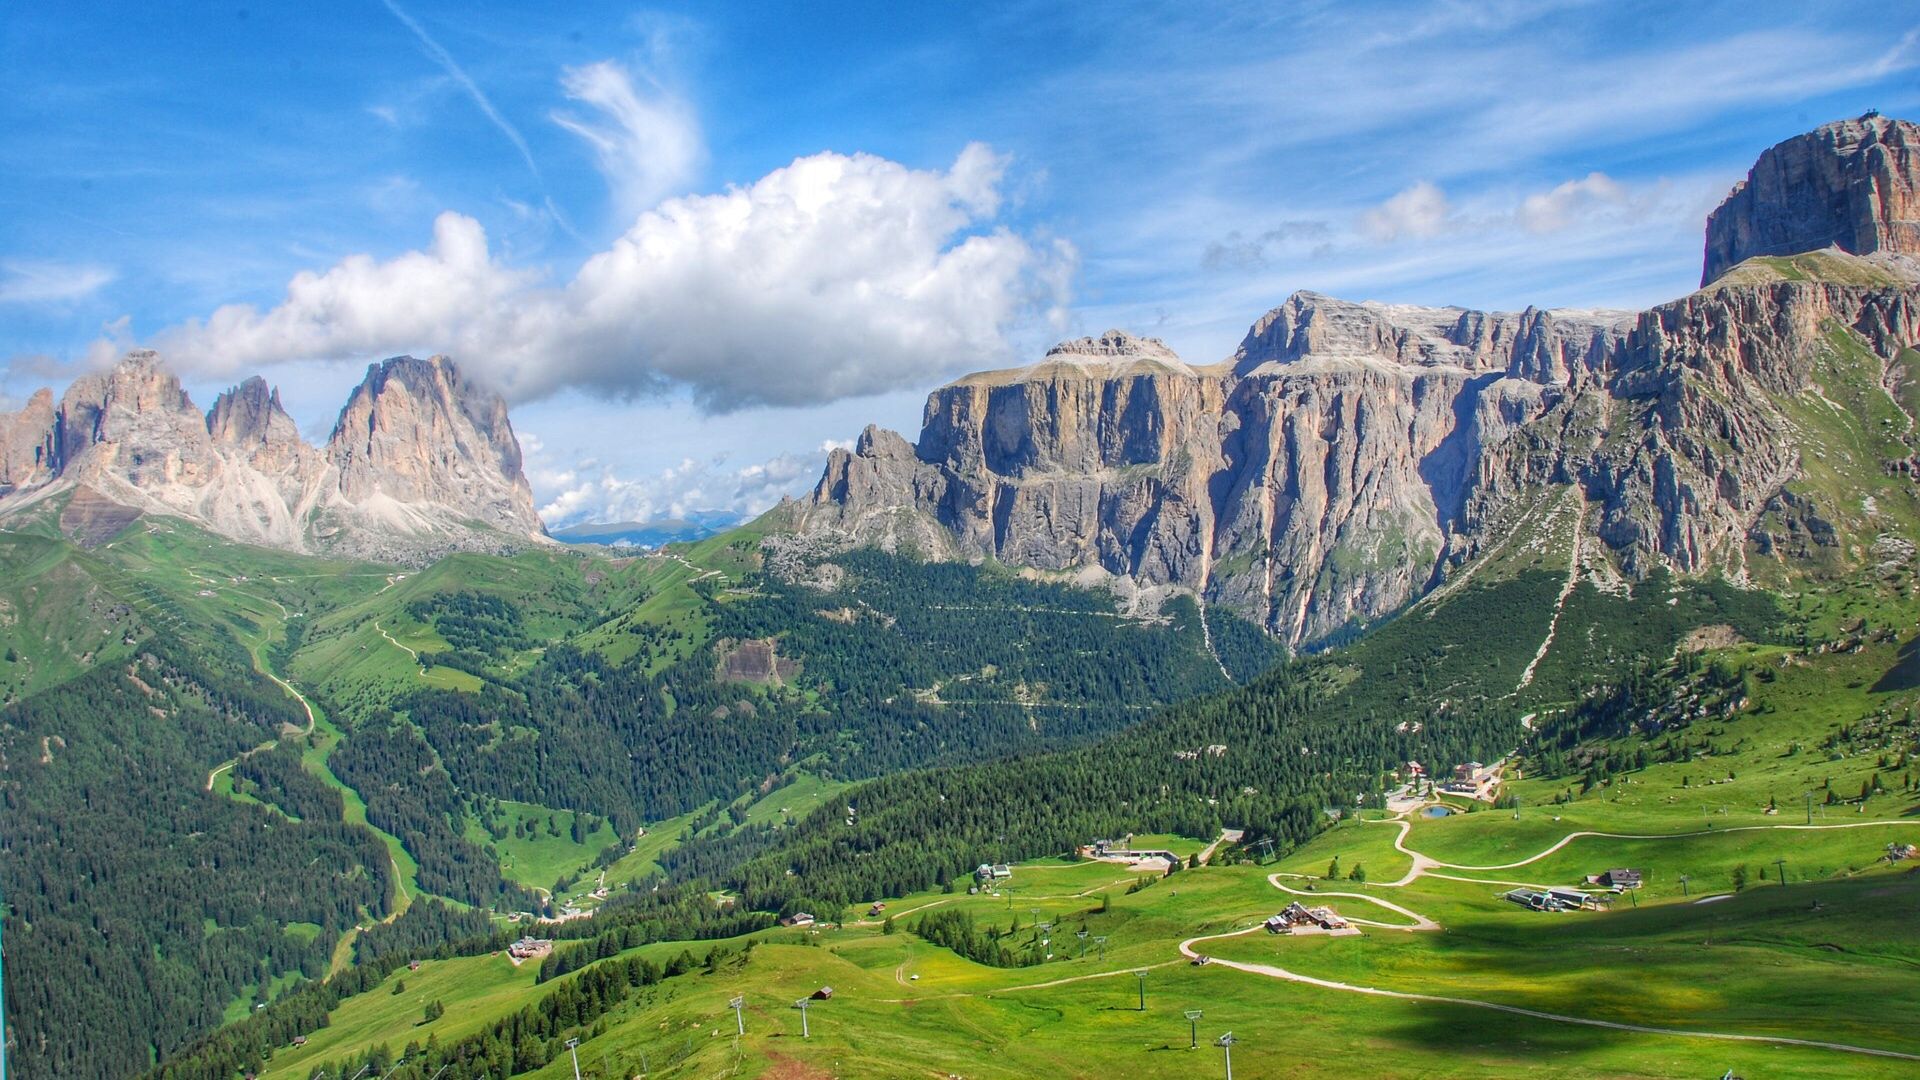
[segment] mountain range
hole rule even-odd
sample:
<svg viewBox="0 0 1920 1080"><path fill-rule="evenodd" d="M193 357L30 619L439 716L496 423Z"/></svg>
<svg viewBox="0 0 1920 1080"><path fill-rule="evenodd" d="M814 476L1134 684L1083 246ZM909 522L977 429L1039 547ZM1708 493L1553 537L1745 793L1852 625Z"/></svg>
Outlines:
<svg viewBox="0 0 1920 1080"><path fill-rule="evenodd" d="M1888 364L1873 470L1911 476L1920 231L1920 127L1874 114L1824 126L1769 149L1709 219L1701 290L1644 312L1529 310L1511 313L1350 302L1302 290L1258 319L1230 358L1190 365L1160 341L1117 330L1061 343L1034 366L969 375L930 394L917 441L870 426L850 450L835 450L812 493L775 511L773 547L819 552L867 546L1099 576L1150 603L1176 590L1237 611L1297 648L1332 640L1393 614L1520 530L1566 527L1592 542L1592 573L1640 577L1655 567L1765 581L1787 557L1858 563L1877 535L1873 512L1820 491L1817 443L1841 393L1822 382L1822 367L1875 356ZM0 420L0 518L18 514L68 491L62 523L76 535L107 534L131 512L185 515L230 539L416 564L451 550L507 550L544 539L504 401L445 358L396 358L371 366L322 447L306 445L273 391L257 376L226 392L203 415L153 352L134 351L110 371L77 379L56 405L49 390ZM659 543L695 533L650 527L623 531ZM1541 495L1563 487L1579 498L1549 515ZM594 525L567 538L606 542L624 532Z"/></svg>
<svg viewBox="0 0 1920 1080"><path fill-rule="evenodd" d="M1508 313L1348 302L1303 290L1259 318L1226 361L1191 366L1160 341L1117 331L1056 345L1037 366L971 375L932 392L917 442L870 426L852 449L835 451L813 493L782 511L814 550L866 545L1108 576L1130 590L1184 590L1242 613L1297 648L1324 642L1387 617L1445 582L1480 554L1542 529L1570 530L1588 544L1587 571L1599 578L1641 578L1657 567L1754 583L1776 579L1787 560L1850 564L1872 559L1888 513L1853 496L1837 455L1852 451L1865 474L1912 476L1920 329L1920 127L1875 115L1827 125L1768 150L1710 219L1701 290L1641 313L1537 309ZM1829 439L1849 411L1872 423L1864 444ZM1560 489L1574 494L1571 504L1542 498Z"/></svg>
<svg viewBox="0 0 1920 1080"><path fill-rule="evenodd" d="M324 447L306 444L275 391L256 376L222 393L203 414L154 351L135 350L106 372L82 376L56 402L50 389L36 392L21 411L0 415L0 519L52 508L58 495L61 528L82 541L106 540L140 513L186 517L227 538L295 551L323 552L415 564L451 550L511 550L545 538L503 398L468 378L447 358L396 357L371 366L344 406Z"/></svg>
<svg viewBox="0 0 1920 1080"><path fill-rule="evenodd" d="M731 510L691 511L684 516L634 521L578 524L552 531L552 539L571 544L596 544L656 548L669 543L694 541L723 531L740 523L743 517Z"/></svg>

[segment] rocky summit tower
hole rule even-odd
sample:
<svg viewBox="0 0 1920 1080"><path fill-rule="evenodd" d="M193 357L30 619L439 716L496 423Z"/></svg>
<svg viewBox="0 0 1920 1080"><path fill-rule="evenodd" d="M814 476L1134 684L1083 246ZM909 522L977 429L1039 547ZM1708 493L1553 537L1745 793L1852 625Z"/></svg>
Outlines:
<svg viewBox="0 0 1920 1080"><path fill-rule="evenodd" d="M1852 254L1920 254L1920 125L1871 113L1858 118L1831 123L1784 141L1762 153L1747 176L1708 218L1702 285L1710 284L1741 262L1751 257L1789 255L1835 247Z"/></svg>

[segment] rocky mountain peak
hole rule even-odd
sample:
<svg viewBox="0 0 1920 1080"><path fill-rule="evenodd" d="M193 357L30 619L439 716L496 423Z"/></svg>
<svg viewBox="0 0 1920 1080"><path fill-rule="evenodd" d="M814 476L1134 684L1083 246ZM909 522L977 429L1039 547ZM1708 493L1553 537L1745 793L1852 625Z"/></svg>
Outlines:
<svg viewBox="0 0 1920 1080"><path fill-rule="evenodd" d="M143 414L197 411L178 379L159 359L153 350L138 349L129 352L106 372L81 377L71 384L63 398L63 408L77 407L94 409L103 414L115 410L131 414Z"/></svg>
<svg viewBox="0 0 1920 1080"><path fill-rule="evenodd" d="M504 398L464 376L452 359L439 355L424 360L403 355L372 365L340 414L325 452L338 471L340 492L350 501L363 504L430 503L463 508L490 527L521 534L543 535Z"/></svg>
<svg viewBox="0 0 1920 1080"><path fill-rule="evenodd" d="M283 440L289 436L298 440L297 428L282 406L277 388L271 388L260 376L252 376L218 396L206 419L209 433L217 441L238 445L245 445Z"/></svg>
<svg viewBox="0 0 1920 1080"><path fill-rule="evenodd" d="M854 446L852 453L862 456L883 456L910 459L914 456L913 446L897 433L870 423L863 429Z"/></svg>
<svg viewBox="0 0 1920 1080"><path fill-rule="evenodd" d="M110 370L77 378L63 395L55 421L54 469L61 471L84 465L90 474L113 472L134 486L195 482L208 476L210 448L204 418L172 371L161 363L157 354L145 349L130 351Z"/></svg>
<svg viewBox="0 0 1920 1080"><path fill-rule="evenodd" d="M1100 381L1143 375L1175 374L1191 376L1194 370L1160 339L1137 336L1124 330L1111 329L1096 337L1083 337L1060 342L1049 349L1039 361L1029 366L975 373L956 381L953 386L991 387L1060 380L1079 381Z"/></svg>
<svg viewBox="0 0 1920 1080"><path fill-rule="evenodd" d="M33 394L23 408L16 412L0 414L0 495L42 479L50 473L55 451L53 428L55 409L51 390L42 388Z"/></svg>
<svg viewBox="0 0 1920 1080"><path fill-rule="evenodd" d="M1171 364L1182 363L1174 351L1158 338L1140 337L1121 329L1111 329L1096 337L1082 337L1061 342L1048 349L1046 359L1073 359L1086 358L1116 360L1153 360Z"/></svg>
<svg viewBox="0 0 1920 1080"><path fill-rule="evenodd" d="M76 378L56 405L50 390L37 393L20 412L0 415L0 518L67 491L133 510L183 516L230 538L299 550L316 548L392 561L418 561L455 549L503 550L543 535L503 399L462 375L451 359L401 357L372 366L342 413L325 450L306 444L275 390L255 376L220 394L204 415L155 352L137 349L109 370Z"/></svg>
<svg viewBox="0 0 1920 1080"><path fill-rule="evenodd" d="M1835 247L1852 254L1920 254L1920 125L1871 113L1857 118L1828 124L1784 141L1762 153L1745 180L1739 183L1708 219L1702 285L1710 284L1749 257L1791 255Z"/></svg>
<svg viewBox="0 0 1920 1080"><path fill-rule="evenodd" d="M1522 312L1483 312L1454 307L1428 307L1343 300L1302 290L1255 322L1232 359L1234 374L1276 373L1275 364L1339 368L1362 364L1483 371L1517 368L1561 382L1598 362L1630 325L1633 313L1605 311L1555 311L1530 308Z"/></svg>

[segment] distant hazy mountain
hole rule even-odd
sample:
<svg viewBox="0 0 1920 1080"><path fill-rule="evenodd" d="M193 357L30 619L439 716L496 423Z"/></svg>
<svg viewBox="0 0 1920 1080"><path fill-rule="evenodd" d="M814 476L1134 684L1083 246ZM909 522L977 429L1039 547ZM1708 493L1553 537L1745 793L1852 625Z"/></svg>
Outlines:
<svg viewBox="0 0 1920 1080"><path fill-rule="evenodd" d="M551 532L552 538L568 544L630 545L638 547L653 548L670 543L696 540L718 533L739 523L744 516L734 511L713 510L688 513L685 517L658 519L641 522L616 522L580 524Z"/></svg>

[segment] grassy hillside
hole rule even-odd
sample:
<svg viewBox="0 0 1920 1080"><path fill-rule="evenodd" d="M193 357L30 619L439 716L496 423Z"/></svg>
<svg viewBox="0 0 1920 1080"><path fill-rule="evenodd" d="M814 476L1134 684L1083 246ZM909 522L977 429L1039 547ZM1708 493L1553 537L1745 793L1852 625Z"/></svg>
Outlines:
<svg viewBox="0 0 1920 1080"><path fill-rule="evenodd" d="M940 890L862 898L845 927L763 932L717 967L669 978L579 1028L583 1075L899 1076L899 1066L971 1076L1214 1075L1219 1049L1187 1050L1186 1009L1200 1009L1204 1041L1231 1029L1242 1075L1475 1076L1510 1070L1555 1077L1718 1075L1904 1077L1920 1062L1920 1039L1906 1020L1920 1006L1907 917L1920 898L1920 874L1884 859L1888 842L1920 843L1920 790L1900 762L1920 753L1912 714L1920 688L1884 678L1902 670L1904 640L1811 651L1744 645L1718 657L1773 665L1744 709L1687 727L1703 743L1689 760L1657 761L1581 792L1577 777L1523 775L1506 786L1519 808L1397 818L1375 811L1349 818L1267 866L1236 858L1162 879L1113 864L1046 859L1023 862L1005 887L980 895ZM1646 884L1602 912L1535 913L1501 898L1513 885L1572 885L1615 865L1641 869ZM403 1050L398 1008L382 998L340 1012L326 1034L326 1053L342 1063L379 1042ZM961 911L1031 966L989 967L962 958L913 932L931 914ZM1257 930L1259 921L1297 898L1363 921L1359 937L1276 937ZM472 976L458 1010L463 1031L537 1001L543 987L496 994L494 976ZM835 995L810 1009L805 1039L791 1002L827 984ZM569 1077L571 1065L558 1055L525 1075ZM744 996L746 1037L735 1037L727 1000ZM1147 1009L1140 1011L1135 971L1146 971ZM1215 958L1200 968L1183 956L1182 942L1191 950Z"/></svg>

